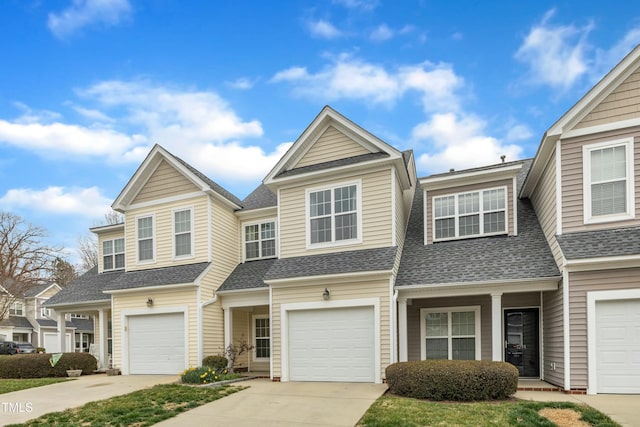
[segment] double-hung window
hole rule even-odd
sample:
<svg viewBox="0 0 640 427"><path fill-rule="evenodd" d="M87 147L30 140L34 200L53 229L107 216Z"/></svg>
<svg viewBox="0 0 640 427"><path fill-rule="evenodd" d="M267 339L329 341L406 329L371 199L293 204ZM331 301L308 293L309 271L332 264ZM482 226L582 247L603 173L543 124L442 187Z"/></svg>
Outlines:
<svg viewBox="0 0 640 427"><path fill-rule="evenodd" d="M125 266L125 251L124 238L118 238L120 239L107 240L103 241L102 250L103 248L103 270L106 271L119 269L123 269Z"/></svg>
<svg viewBox="0 0 640 427"><path fill-rule="evenodd" d="M245 259L248 260L266 258L271 258L276 256L276 230L275 221L267 221L260 223L247 225L244 227L245 249Z"/></svg>
<svg viewBox="0 0 640 427"><path fill-rule="evenodd" d="M265 359L270 357L270 324L268 314L263 316L254 316L255 348L255 359Z"/></svg>
<svg viewBox="0 0 640 427"><path fill-rule="evenodd" d="M192 228L193 226L192 209L182 209L173 211L174 221L174 255L176 258L183 257L188 257L193 255L193 237Z"/></svg>
<svg viewBox="0 0 640 427"><path fill-rule="evenodd" d="M360 237L359 224L360 217L359 183L331 187L318 190L307 190L308 222L308 243L312 245L359 241Z"/></svg>
<svg viewBox="0 0 640 427"><path fill-rule="evenodd" d="M433 199L433 224L434 240L441 240L507 233L507 212L506 187L485 190L435 197Z"/></svg>
<svg viewBox="0 0 640 427"><path fill-rule="evenodd" d="M480 309L477 305L473 307L441 308L435 309L421 309L421 338L422 359L476 360L480 358Z"/></svg>
<svg viewBox="0 0 640 427"><path fill-rule="evenodd" d="M24 316L24 306L22 302L13 302L10 307L9 310L9 314L11 315L20 316Z"/></svg>
<svg viewBox="0 0 640 427"><path fill-rule="evenodd" d="M633 218L635 205L634 198L633 157L633 138L588 145L583 146L583 160L584 218L586 223L621 220Z"/></svg>
<svg viewBox="0 0 640 427"><path fill-rule="evenodd" d="M154 260L154 216L137 217L137 234L138 256L138 261L143 262L149 262Z"/></svg>

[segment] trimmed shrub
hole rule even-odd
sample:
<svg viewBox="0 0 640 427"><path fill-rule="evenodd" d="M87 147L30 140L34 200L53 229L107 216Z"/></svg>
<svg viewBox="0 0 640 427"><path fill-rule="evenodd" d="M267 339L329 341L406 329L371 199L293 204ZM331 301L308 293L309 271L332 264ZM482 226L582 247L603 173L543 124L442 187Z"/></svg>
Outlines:
<svg viewBox="0 0 640 427"><path fill-rule="evenodd" d="M182 383L189 384L209 384L222 381L241 378L242 374L231 373L225 368L217 370L207 366L200 367L192 367L185 370L180 377Z"/></svg>
<svg viewBox="0 0 640 427"><path fill-rule="evenodd" d="M212 356L208 356L203 359L202 364L204 366L213 368L216 370L225 369L228 365L228 359L225 357L217 355Z"/></svg>
<svg viewBox="0 0 640 427"><path fill-rule="evenodd" d="M0 358L0 378L33 378L56 377L67 377L66 371L70 369L81 369L83 374L92 374L97 368L97 359L88 353L64 353L53 368L50 362L51 354L19 354L4 358Z"/></svg>
<svg viewBox="0 0 640 427"><path fill-rule="evenodd" d="M386 369L386 376L389 389L392 393L401 396L438 401L446 400L459 401L504 400L516 393L518 380L518 370L511 364L504 362L481 361L435 360L402 362L389 365Z"/></svg>

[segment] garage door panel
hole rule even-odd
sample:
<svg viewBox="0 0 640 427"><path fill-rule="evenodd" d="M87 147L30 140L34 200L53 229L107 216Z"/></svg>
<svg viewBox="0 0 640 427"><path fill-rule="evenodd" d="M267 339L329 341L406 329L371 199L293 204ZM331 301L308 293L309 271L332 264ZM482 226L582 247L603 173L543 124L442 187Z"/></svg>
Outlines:
<svg viewBox="0 0 640 427"><path fill-rule="evenodd" d="M131 374L176 374L183 370L185 365L184 313L170 313L166 314L135 316L128 317L129 343L129 365Z"/></svg>

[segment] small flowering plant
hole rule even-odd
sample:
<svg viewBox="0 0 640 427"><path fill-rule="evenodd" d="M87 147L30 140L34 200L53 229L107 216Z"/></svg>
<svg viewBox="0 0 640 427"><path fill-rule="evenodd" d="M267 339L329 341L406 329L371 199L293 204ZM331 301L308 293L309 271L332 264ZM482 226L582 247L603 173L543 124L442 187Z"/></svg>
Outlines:
<svg viewBox="0 0 640 427"><path fill-rule="evenodd" d="M209 384L227 380L241 378L240 374L229 373L226 368L217 370L211 367L205 366L200 367L191 367L185 370L181 374L181 382L188 384Z"/></svg>

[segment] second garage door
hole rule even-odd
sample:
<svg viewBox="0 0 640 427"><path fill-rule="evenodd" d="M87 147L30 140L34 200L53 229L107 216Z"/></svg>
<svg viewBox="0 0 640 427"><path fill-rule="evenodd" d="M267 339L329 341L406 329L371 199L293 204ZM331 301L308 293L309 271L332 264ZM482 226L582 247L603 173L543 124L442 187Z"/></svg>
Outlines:
<svg viewBox="0 0 640 427"><path fill-rule="evenodd" d="M289 341L289 377L293 381L373 382L375 369L374 311L372 307L359 307L293 311L288 314Z"/></svg>
<svg viewBox="0 0 640 427"><path fill-rule="evenodd" d="M170 313L166 314L131 316L128 317L129 370L131 374L170 374L174 375L185 369L184 313Z"/></svg>
<svg viewBox="0 0 640 427"><path fill-rule="evenodd" d="M640 393L640 300L636 299L629 300L600 301L596 303L596 351L597 393Z"/></svg>

